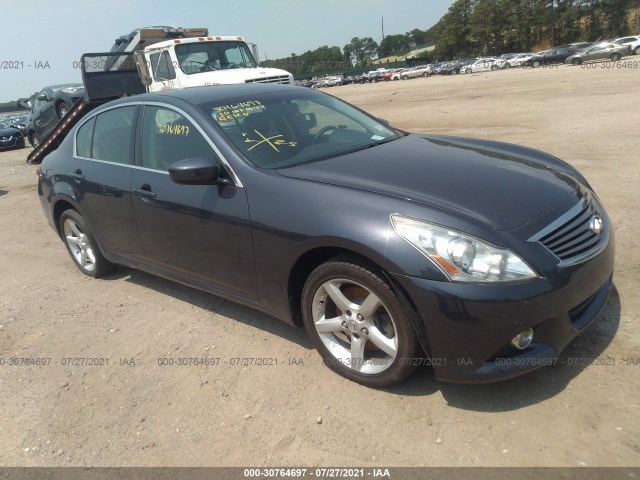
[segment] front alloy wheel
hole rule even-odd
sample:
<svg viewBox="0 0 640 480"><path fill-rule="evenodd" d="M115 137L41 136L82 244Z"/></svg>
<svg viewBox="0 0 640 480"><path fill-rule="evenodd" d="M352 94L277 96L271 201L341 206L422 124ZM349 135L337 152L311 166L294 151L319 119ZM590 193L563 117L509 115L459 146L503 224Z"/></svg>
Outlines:
<svg viewBox="0 0 640 480"><path fill-rule="evenodd" d="M411 361L420 350L416 335L399 300L385 279L369 266L351 257L339 257L317 267L309 277L304 288L302 298L303 316L306 330L327 365L333 370L351 380L373 387L384 387L400 382L414 370L415 362Z"/></svg>

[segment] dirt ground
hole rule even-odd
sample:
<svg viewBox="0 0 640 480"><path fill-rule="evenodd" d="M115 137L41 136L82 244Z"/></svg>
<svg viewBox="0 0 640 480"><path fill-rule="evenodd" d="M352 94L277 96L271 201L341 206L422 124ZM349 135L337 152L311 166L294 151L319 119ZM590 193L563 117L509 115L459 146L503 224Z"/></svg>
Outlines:
<svg viewBox="0 0 640 480"><path fill-rule="evenodd" d="M250 465L351 466L640 466L640 355L638 273L640 182L640 71L638 62L625 68L547 68L330 88L326 92L347 100L406 130L488 138L527 145L550 152L578 167L591 182L613 219L617 241L615 288L603 317L568 348L557 365L508 382L486 385L457 385L435 382L431 369L424 367L402 385L389 390L371 390L332 374L312 348L304 333L257 311L140 272L124 269L98 281L80 274L44 218L37 198L35 168L24 164L28 149L0 154L0 466L246 466ZM220 358L217 366L160 366L157 358L206 357ZM278 366L234 365L237 357L276 358ZM95 365L69 365L72 357L107 359ZM44 365L24 365L23 358L44 358Z"/></svg>

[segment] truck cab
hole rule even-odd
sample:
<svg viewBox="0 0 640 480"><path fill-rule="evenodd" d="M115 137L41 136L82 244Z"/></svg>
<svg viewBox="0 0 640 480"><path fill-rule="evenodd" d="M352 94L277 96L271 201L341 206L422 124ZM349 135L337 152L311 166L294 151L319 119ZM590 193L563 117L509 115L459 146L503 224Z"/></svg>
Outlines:
<svg viewBox="0 0 640 480"><path fill-rule="evenodd" d="M290 73L279 69L259 67L249 46L241 36L223 36L209 37L177 38L155 43L135 53L136 63L143 83L149 92L198 86L246 83L269 83L292 84L294 79Z"/></svg>

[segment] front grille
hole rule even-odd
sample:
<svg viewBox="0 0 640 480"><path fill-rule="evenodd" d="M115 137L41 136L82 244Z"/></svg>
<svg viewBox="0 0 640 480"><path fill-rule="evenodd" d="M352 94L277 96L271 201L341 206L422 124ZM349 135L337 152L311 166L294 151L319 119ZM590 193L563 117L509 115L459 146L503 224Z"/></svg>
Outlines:
<svg viewBox="0 0 640 480"><path fill-rule="evenodd" d="M562 265L574 264L587 259L599 252L606 244L608 236L608 226L604 222L604 218L598 211L593 200L589 197L585 197L574 207L536 235L529 241L538 241L559 259ZM594 226L597 222L596 218L600 221L601 231L598 232Z"/></svg>
<svg viewBox="0 0 640 480"><path fill-rule="evenodd" d="M280 75L282 76L277 76L258 78L245 80L245 83L263 83L284 84L290 84L290 77L287 75Z"/></svg>

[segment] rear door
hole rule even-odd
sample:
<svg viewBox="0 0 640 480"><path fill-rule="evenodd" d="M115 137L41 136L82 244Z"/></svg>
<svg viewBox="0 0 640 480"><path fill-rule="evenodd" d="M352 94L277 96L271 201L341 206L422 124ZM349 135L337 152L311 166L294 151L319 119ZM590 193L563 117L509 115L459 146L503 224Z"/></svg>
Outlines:
<svg viewBox="0 0 640 480"><path fill-rule="evenodd" d="M135 143L135 128L138 106L128 105L105 110L91 117L80 126L75 134L73 161L68 172L69 182L75 190L76 198L85 217L102 247L114 255L135 259L142 251L132 207L130 188L133 165L133 150Z"/></svg>
<svg viewBox="0 0 640 480"><path fill-rule="evenodd" d="M174 183L168 174L168 168L174 161L195 157L201 157L221 161L203 134L187 114L172 107L146 105L141 115L142 122L137 162L139 166L134 172L132 178L133 206L144 251L144 262L171 275L212 288L253 300L258 298L251 230L246 193L244 189L232 184L224 185L179 185Z"/></svg>

